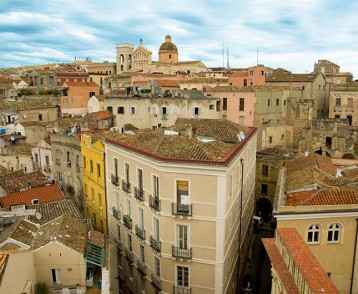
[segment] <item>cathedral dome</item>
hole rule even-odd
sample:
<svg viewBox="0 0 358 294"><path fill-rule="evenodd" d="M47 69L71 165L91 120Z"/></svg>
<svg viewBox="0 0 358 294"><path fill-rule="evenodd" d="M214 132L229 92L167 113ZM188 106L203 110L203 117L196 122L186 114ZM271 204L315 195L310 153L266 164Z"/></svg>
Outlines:
<svg viewBox="0 0 358 294"><path fill-rule="evenodd" d="M165 40L161 45L159 49L159 52L164 51L173 51L174 53L178 53L178 51L177 46L173 43L170 35L167 35L165 38Z"/></svg>

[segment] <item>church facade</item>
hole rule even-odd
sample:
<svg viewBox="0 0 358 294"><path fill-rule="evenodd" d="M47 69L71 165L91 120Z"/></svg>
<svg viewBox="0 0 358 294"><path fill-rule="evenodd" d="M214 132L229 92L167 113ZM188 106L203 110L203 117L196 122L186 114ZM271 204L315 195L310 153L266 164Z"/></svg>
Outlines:
<svg viewBox="0 0 358 294"><path fill-rule="evenodd" d="M167 35L160 47L158 52L159 60L154 62L152 59L152 52L144 47L142 40L136 49L131 43L124 43L117 46L116 56L117 74L128 72L160 73L169 74L176 74L177 72L192 73L196 73L208 70L206 66L202 61L180 61L177 46L172 41L171 36Z"/></svg>

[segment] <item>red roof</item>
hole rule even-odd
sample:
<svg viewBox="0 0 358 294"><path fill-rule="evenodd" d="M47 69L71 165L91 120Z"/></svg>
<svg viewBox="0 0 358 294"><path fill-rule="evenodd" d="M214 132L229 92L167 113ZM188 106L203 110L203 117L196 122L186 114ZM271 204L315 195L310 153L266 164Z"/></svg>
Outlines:
<svg viewBox="0 0 358 294"><path fill-rule="evenodd" d="M10 206L26 204L24 205L31 205L33 199L38 199L39 203L45 203L64 199L64 195L63 193L57 184L48 185L32 188L26 191L11 193L5 196L0 198L0 203L2 207L9 208Z"/></svg>
<svg viewBox="0 0 358 294"><path fill-rule="evenodd" d="M92 118L98 120L106 120L112 117L114 115L111 112L107 111L97 111L99 112L94 112L87 114L88 118Z"/></svg>
<svg viewBox="0 0 358 294"><path fill-rule="evenodd" d="M274 238L264 238L266 239L262 239L265 249L270 259L272 267L274 268L287 293L294 294L299 294L298 288L297 287L293 279L291 274L288 269L284 261L282 256L279 251L275 243L275 242Z"/></svg>
<svg viewBox="0 0 358 294"><path fill-rule="evenodd" d="M339 292L334 284L327 275L325 271L315 256L311 252L309 248L304 241L295 228L278 228L277 232L278 236L277 237L281 242L283 246L287 249L289 256L293 259L293 263L297 266L304 279L307 283L310 289L313 294L317 293L338 294Z"/></svg>
<svg viewBox="0 0 358 294"><path fill-rule="evenodd" d="M286 205L290 206L309 205L341 205L358 204L358 189L344 188L341 189L333 188L331 189L323 190L319 191L315 190L289 193L287 197L287 201Z"/></svg>

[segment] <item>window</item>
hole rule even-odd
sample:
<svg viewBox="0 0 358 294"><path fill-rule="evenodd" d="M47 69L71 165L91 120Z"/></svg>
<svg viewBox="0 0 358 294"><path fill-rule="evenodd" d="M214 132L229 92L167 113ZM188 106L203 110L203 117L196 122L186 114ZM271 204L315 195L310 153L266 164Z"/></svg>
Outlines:
<svg viewBox="0 0 358 294"><path fill-rule="evenodd" d="M188 235L188 226L186 225L177 225L177 247L181 249L187 249L189 248Z"/></svg>
<svg viewBox="0 0 358 294"><path fill-rule="evenodd" d="M125 163L125 175L126 183L129 183L129 164L127 163Z"/></svg>
<svg viewBox="0 0 358 294"><path fill-rule="evenodd" d="M239 111L244 111L245 103L245 98L240 98L239 107Z"/></svg>
<svg viewBox="0 0 358 294"><path fill-rule="evenodd" d="M47 154L45 157L46 166L49 166L50 164L49 156Z"/></svg>
<svg viewBox="0 0 358 294"><path fill-rule="evenodd" d="M38 163L39 161L39 157L37 153L35 153L35 162Z"/></svg>
<svg viewBox="0 0 358 294"><path fill-rule="evenodd" d="M112 106L108 106L107 108L107 112L108 111L111 113L113 113L113 107Z"/></svg>
<svg viewBox="0 0 358 294"><path fill-rule="evenodd" d="M341 98L336 98L336 106L341 106Z"/></svg>
<svg viewBox="0 0 358 294"><path fill-rule="evenodd" d="M160 266L160 257L159 259L156 255L154 258L154 263L155 273L159 278L160 276L160 271L161 273Z"/></svg>
<svg viewBox="0 0 358 294"><path fill-rule="evenodd" d="M280 102L280 101L277 97L276 102L276 106L279 106Z"/></svg>
<svg viewBox="0 0 358 294"><path fill-rule="evenodd" d="M60 276L61 272L61 270L59 269L51 269L52 279L53 283L56 284L60 284L61 282Z"/></svg>
<svg viewBox="0 0 358 294"><path fill-rule="evenodd" d="M153 193L154 195L153 194L154 197L159 198L159 177L154 175L153 178Z"/></svg>
<svg viewBox="0 0 358 294"><path fill-rule="evenodd" d="M262 175L266 177L268 176L269 171L269 167L266 165L262 165Z"/></svg>
<svg viewBox="0 0 358 294"><path fill-rule="evenodd" d="M214 110L214 105L212 104L209 105L209 110Z"/></svg>
<svg viewBox="0 0 358 294"><path fill-rule="evenodd" d="M340 119L340 115L335 115L335 119Z"/></svg>
<svg viewBox="0 0 358 294"><path fill-rule="evenodd" d="M130 199L127 199L127 212L128 216L131 216L131 204Z"/></svg>
<svg viewBox="0 0 358 294"><path fill-rule="evenodd" d="M158 241L160 240L159 222L159 219L155 217L153 217L153 238Z"/></svg>
<svg viewBox="0 0 358 294"><path fill-rule="evenodd" d="M283 105L286 106L286 100L283 100Z"/></svg>
<svg viewBox="0 0 358 294"><path fill-rule="evenodd" d="M41 120L42 122L43 118L42 114L39 114L38 116L40 122Z"/></svg>
<svg viewBox="0 0 358 294"><path fill-rule="evenodd" d="M184 181L180 180L176 182L176 186L177 200L178 207L189 204L189 183L188 181Z"/></svg>
<svg viewBox="0 0 358 294"><path fill-rule="evenodd" d="M132 245L132 238L131 234L128 234L128 248L131 252L133 250Z"/></svg>
<svg viewBox="0 0 358 294"><path fill-rule="evenodd" d="M171 53L170 55L169 53L169 59L173 58L172 57Z"/></svg>
<svg viewBox="0 0 358 294"><path fill-rule="evenodd" d="M90 160L90 173L93 174L93 170L94 168L93 164L93 160Z"/></svg>
<svg viewBox="0 0 358 294"><path fill-rule="evenodd" d="M177 280L176 282L178 287L185 287L185 288L189 287L189 268L184 266L177 266Z"/></svg>
<svg viewBox="0 0 358 294"><path fill-rule="evenodd" d="M194 117L198 117L199 115L199 107L195 107L194 110Z"/></svg>
<svg viewBox="0 0 358 294"><path fill-rule="evenodd" d="M141 191L143 191L143 173L142 169L137 169L138 181L138 189Z"/></svg>
<svg viewBox="0 0 358 294"><path fill-rule="evenodd" d="M265 72L263 71L261 71L261 75L264 76L265 74Z"/></svg>
<svg viewBox="0 0 358 294"><path fill-rule="evenodd" d="M220 111L221 109L221 103L222 102L218 101L216 103L216 111Z"/></svg>
<svg viewBox="0 0 358 294"><path fill-rule="evenodd" d="M119 106L117 109L117 113L120 114L124 114L124 107L123 106Z"/></svg>
<svg viewBox="0 0 358 294"><path fill-rule="evenodd" d="M39 204L39 199L32 199L31 202L34 206L34 204Z"/></svg>
<svg viewBox="0 0 358 294"><path fill-rule="evenodd" d="M337 223L335 224L331 224L328 229L328 242L331 243L336 243L340 242L341 236L341 225Z"/></svg>
<svg viewBox="0 0 358 294"><path fill-rule="evenodd" d="M138 210L138 224L139 228L143 230L144 228L144 209L141 207L139 207Z"/></svg>
<svg viewBox="0 0 358 294"><path fill-rule="evenodd" d="M89 98L93 97L94 95L95 97L95 92L89 92Z"/></svg>
<svg viewBox="0 0 358 294"><path fill-rule="evenodd" d="M255 71L250 71L250 76L253 76L254 72Z"/></svg>
<svg viewBox="0 0 358 294"><path fill-rule="evenodd" d="M131 114L134 115L135 113L135 107L131 107Z"/></svg>
<svg viewBox="0 0 358 294"><path fill-rule="evenodd" d="M116 158L114 158L114 166L115 176L118 177L118 159Z"/></svg>
<svg viewBox="0 0 358 294"><path fill-rule="evenodd" d="M167 114L167 108L166 107L162 107L162 114L165 115Z"/></svg>
<svg viewBox="0 0 358 294"><path fill-rule="evenodd" d="M101 177L101 167L99 163L97 163L97 176L100 177Z"/></svg>
<svg viewBox="0 0 358 294"><path fill-rule="evenodd" d="M227 98L223 98L223 111L227 111Z"/></svg>
<svg viewBox="0 0 358 294"><path fill-rule="evenodd" d="M319 238L320 230L319 225L313 224L315 225L310 225L308 229L307 238L307 243L314 244L320 243L319 242Z"/></svg>
<svg viewBox="0 0 358 294"><path fill-rule="evenodd" d="M247 87L247 79L244 79L244 87Z"/></svg>
<svg viewBox="0 0 358 294"><path fill-rule="evenodd" d="M140 258L141 262L145 263L145 250L144 245L140 245Z"/></svg>
<svg viewBox="0 0 358 294"><path fill-rule="evenodd" d="M270 107L271 105L271 100L269 98L267 101L267 106Z"/></svg>
<svg viewBox="0 0 358 294"><path fill-rule="evenodd" d="M268 191L268 187L267 184L261 184L261 194L263 195L267 195Z"/></svg>
<svg viewBox="0 0 358 294"><path fill-rule="evenodd" d="M67 162L71 161L70 160L70 152L68 152L66 153L67 157Z"/></svg>
<svg viewBox="0 0 358 294"><path fill-rule="evenodd" d="M272 136L269 136L269 143L271 144L273 140Z"/></svg>

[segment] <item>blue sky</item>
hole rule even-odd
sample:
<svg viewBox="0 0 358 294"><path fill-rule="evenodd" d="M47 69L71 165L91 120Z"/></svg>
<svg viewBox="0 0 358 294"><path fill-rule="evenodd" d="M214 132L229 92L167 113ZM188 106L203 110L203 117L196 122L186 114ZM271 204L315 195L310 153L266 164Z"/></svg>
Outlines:
<svg viewBox="0 0 358 294"><path fill-rule="evenodd" d="M312 70L314 61L320 58L329 59L341 65L342 70L358 74L358 1L352 0L216 0L175 0L140 0L134 1L112 0L0 0L0 66L9 66L72 61L75 56L83 58L89 57L95 60L115 60L115 45L122 42L131 42L137 45L140 38L144 38L144 44L153 51L153 57L157 58L157 50L165 34L170 34L178 47L181 59L200 59L210 66L222 66L222 42L230 49L230 66L235 67L245 67L256 63L256 48L259 48L259 62L272 67L284 67L297 72L307 72Z"/></svg>

